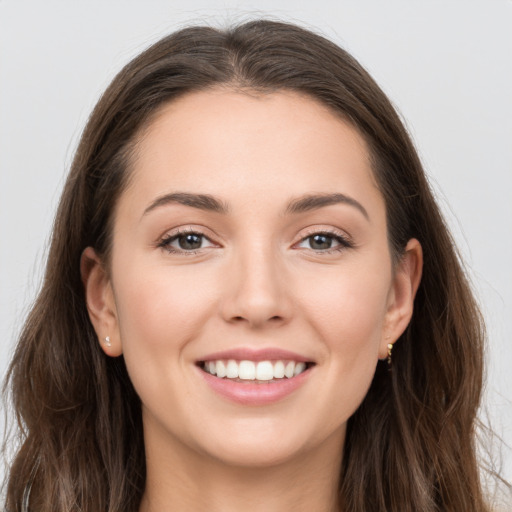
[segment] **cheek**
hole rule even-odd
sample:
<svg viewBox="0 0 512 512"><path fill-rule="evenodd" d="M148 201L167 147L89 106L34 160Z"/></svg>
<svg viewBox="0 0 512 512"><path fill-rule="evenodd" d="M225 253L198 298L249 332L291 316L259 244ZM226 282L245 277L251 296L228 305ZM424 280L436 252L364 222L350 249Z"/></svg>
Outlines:
<svg viewBox="0 0 512 512"><path fill-rule="evenodd" d="M120 333L124 352L137 352L142 358L146 352L162 351L162 356L171 344L174 349L178 349L195 336L203 323L202 320L214 304L211 290L216 290L212 282L198 282L197 271L191 266L183 266L178 269L164 266L138 265L135 260L126 264L117 266L121 269L118 279L114 281L114 289Z"/></svg>
<svg viewBox="0 0 512 512"><path fill-rule="evenodd" d="M344 275L330 278L326 291L320 293L316 285L305 308L308 316L309 324L313 326L323 343L325 350L325 362L322 389L317 396L318 406L329 412L326 416L325 427L328 431L333 430L348 420L357 409L366 395L374 376L379 354L379 350L386 313L389 283L385 273L375 273L354 269Z"/></svg>
<svg viewBox="0 0 512 512"><path fill-rule="evenodd" d="M117 265L118 273L114 278L114 289L123 355L130 378L147 411L162 419L171 410L176 417L180 417L184 397L190 388L182 379L188 374L184 371L190 363L190 342L199 337L214 307L215 299L211 295L215 289L211 278L198 280L197 270L187 266L176 268L163 265L152 265L146 261L137 263L136 257ZM176 420L168 417L166 422L175 426Z"/></svg>
<svg viewBox="0 0 512 512"><path fill-rule="evenodd" d="M313 280L314 286L310 286L307 294L303 293L303 297L308 297L303 306L309 325L313 326L322 339L328 353L330 363L340 375L365 375L374 371L377 360L387 308L391 274L381 269L371 271L372 265L351 267L343 272L335 271L321 279Z"/></svg>

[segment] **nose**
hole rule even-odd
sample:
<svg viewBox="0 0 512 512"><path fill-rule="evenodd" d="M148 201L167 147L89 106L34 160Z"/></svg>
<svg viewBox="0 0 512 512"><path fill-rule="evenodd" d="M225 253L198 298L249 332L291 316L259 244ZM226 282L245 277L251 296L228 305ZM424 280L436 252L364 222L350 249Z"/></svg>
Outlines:
<svg viewBox="0 0 512 512"><path fill-rule="evenodd" d="M286 274L282 260L269 248L260 248L247 248L241 253L236 255L226 278L225 296L221 306L223 319L230 323L244 324L252 328L262 328L273 325L275 326L285 324L290 320L292 312L291 290L286 280Z"/></svg>

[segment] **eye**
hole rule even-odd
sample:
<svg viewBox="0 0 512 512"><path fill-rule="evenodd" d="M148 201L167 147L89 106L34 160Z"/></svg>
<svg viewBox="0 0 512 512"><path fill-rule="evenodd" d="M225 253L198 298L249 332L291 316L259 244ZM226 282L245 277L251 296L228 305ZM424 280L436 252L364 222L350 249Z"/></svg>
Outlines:
<svg viewBox="0 0 512 512"><path fill-rule="evenodd" d="M158 246L172 253L194 253L199 250L208 247L214 247L214 244L203 234L198 232L191 231L187 232L182 232L172 235L167 235L159 242Z"/></svg>
<svg viewBox="0 0 512 512"><path fill-rule="evenodd" d="M339 251L354 246L347 238L336 233L323 232L319 232L310 235L302 239L297 245L296 247L310 249L319 252L324 252Z"/></svg>

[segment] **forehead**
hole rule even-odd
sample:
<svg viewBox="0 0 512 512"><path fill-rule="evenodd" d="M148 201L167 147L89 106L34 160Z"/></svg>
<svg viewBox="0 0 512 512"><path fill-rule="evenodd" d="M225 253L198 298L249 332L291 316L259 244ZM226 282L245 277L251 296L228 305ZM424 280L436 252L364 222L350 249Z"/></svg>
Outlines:
<svg viewBox="0 0 512 512"><path fill-rule="evenodd" d="M129 186L126 192L149 200L157 194L179 191L191 191L247 200L280 200L310 192L366 194L371 193L377 202L383 202L374 180L367 145L358 131L327 107L311 97L290 91L282 91L265 94L218 89L190 93L162 107L147 125L139 137Z"/></svg>

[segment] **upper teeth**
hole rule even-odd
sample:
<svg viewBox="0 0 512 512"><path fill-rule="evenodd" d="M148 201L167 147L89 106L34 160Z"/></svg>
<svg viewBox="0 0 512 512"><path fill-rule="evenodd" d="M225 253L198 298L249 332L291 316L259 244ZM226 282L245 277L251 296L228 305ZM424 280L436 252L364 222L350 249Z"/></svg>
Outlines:
<svg viewBox="0 0 512 512"><path fill-rule="evenodd" d="M274 379L280 379L284 377L290 378L299 374L306 370L306 365L304 362L286 361L268 361L270 360L256 362L248 360L237 361L235 360L217 360L213 361L205 361L203 369L211 374L221 378L226 377L232 379L238 378L244 380L259 380L266 381Z"/></svg>

